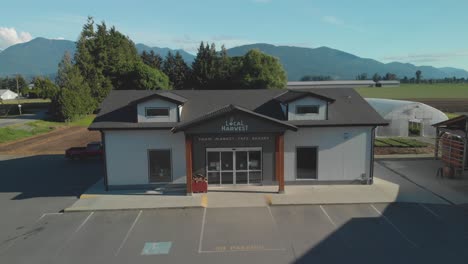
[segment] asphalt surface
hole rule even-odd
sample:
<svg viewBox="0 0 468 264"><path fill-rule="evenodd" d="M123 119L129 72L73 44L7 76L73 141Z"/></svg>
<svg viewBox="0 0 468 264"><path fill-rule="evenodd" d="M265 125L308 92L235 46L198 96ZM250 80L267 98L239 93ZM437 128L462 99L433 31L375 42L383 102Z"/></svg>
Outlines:
<svg viewBox="0 0 468 264"><path fill-rule="evenodd" d="M25 114L20 116L10 117L1 117L0 120L0 127L4 127L19 124L25 123L38 120L40 119L44 119L46 116L46 111L42 111L32 114Z"/></svg>
<svg viewBox="0 0 468 264"><path fill-rule="evenodd" d="M219 263L413 263L465 263L468 258L468 211L457 206L418 204L370 204L291 206L248 208L170 209L160 210L64 213L59 211L74 202L80 193L99 178L101 166L100 160L77 162L66 161L60 156L37 156L0 160L0 251L0 263Z"/></svg>

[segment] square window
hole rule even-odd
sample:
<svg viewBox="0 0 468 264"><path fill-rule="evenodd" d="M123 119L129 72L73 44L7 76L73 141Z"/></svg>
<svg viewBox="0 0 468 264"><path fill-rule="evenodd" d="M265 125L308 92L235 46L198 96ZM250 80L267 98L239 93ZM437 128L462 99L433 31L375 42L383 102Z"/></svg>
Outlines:
<svg viewBox="0 0 468 264"><path fill-rule="evenodd" d="M168 117L169 115L169 108L145 108L145 116L148 117Z"/></svg>
<svg viewBox="0 0 468 264"><path fill-rule="evenodd" d="M172 182L172 173L171 154L171 150L149 150L149 173L150 171L149 179L150 183L168 182Z"/></svg>
<svg viewBox="0 0 468 264"><path fill-rule="evenodd" d="M296 114L318 114L319 112L319 108L321 108L317 105L311 105L307 106L296 106Z"/></svg>

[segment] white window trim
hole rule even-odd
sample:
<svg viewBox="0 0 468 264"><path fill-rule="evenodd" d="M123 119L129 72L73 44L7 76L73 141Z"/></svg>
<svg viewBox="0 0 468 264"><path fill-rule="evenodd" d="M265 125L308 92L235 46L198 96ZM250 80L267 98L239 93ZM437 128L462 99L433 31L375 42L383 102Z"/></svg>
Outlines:
<svg viewBox="0 0 468 264"><path fill-rule="evenodd" d="M320 114L320 110L321 106L319 105L296 105L295 108L295 115L301 116L314 115L318 115ZM317 113L298 113L298 108L300 108L301 107L317 107L318 110Z"/></svg>
<svg viewBox="0 0 468 264"><path fill-rule="evenodd" d="M146 107L144 108L145 118L149 119L156 118L156 119L159 118L169 118L170 116L170 108L168 107ZM147 110L149 109L167 109L168 113L169 114L165 115L151 116L147 115Z"/></svg>

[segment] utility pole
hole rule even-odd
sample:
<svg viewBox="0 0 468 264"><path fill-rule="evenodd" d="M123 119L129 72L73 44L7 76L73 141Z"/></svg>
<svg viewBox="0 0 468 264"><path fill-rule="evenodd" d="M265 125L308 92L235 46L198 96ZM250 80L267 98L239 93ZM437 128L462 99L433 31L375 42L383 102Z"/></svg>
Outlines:
<svg viewBox="0 0 468 264"><path fill-rule="evenodd" d="M18 97L17 95L18 103L19 115L22 115L20 100L20 94L18 80L18 74L16 74L16 85L17 91Z"/></svg>

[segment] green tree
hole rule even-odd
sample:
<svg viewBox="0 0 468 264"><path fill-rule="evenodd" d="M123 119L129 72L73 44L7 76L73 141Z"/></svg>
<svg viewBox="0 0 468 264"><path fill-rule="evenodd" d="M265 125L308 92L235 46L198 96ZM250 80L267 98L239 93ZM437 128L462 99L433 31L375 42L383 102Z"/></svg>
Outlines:
<svg viewBox="0 0 468 264"><path fill-rule="evenodd" d="M169 51L163 63L163 72L168 76L172 86L175 89L185 89L189 85L188 83L190 76L190 69L183 59L181 55L177 50L175 56Z"/></svg>
<svg viewBox="0 0 468 264"><path fill-rule="evenodd" d="M332 80L332 78L331 76L317 75L306 75L301 78L300 81L328 81Z"/></svg>
<svg viewBox="0 0 468 264"><path fill-rule="evenodd" d="M152 50L149 52L143 51L141 55L140 55L143 62L149 66L156 69L161 70L162 70L163 59L159 54L155 54L153 50Z"/></svg>
<svg viewBox="0 0 468 264"><path fill-rule="evenodd" d="M373 81L376 82L380 81L382 79L380 75L377 73L375 73L372 78Z"/></svg>
<svg viewBox="0 0 468 264"><path fill-rule="evenodd" d="M133 65L133 69L128 74L128 79L129 83L126 87L129 89L146 90L167 90L171 89L169 78L165 74L160 71L153 68L147 65L142 62L138 62Z"/></svg>
<svg viewBox="0 0 468 264"><path fill-rule="evenodd" d="M197 55L192 64L192 82L195 89L215 89L215 81L219 71L216 67L217 55L215 45L211 43L211 47L207 42L206 47L202 41L198 50Z"/></svg>
<svg viewBox="0 0 468 264"><path fill-rule="evenodd" d="M52 99L57 97L60 91L57 85L54 84L49 78L45 77L39 77L35 78L33 83L34 85L34 90L37 96L46 99Z"/></svg>
<svg viewBox="0 0 468 264"><path fill-rule="evenodd" d="M264 89L268 88L275 89L280 89L285 88L287 81L286 73L283 68L278 59L269 55L263 53L257 49L253 49L246 53L242 58L242 63L239 74L241 85L246 89Z"/></svg>
<svg viewBox="0 0 468 264"><path fill-rule="evenodd" d="M59 88L59 92L52 100L51 106L57 118L63 121L71 121L86 115L92 113L96 107L96 102L92 97L90 88L87 82L82 76L78 67L72 63L70 55L65 55L59 65L58 75L57 77Z"/></svg>
<svg viewBox="0 0 468 264"><path fill-rule="evenodd" d="M360 73L362 74L358 74L356 77L356 80L367 80L368 78L368 77L367 73Z"/></svg>
<svg viewBox="0 0 468 264"><path fill-rule="evenodd" d="M422 78L422 72L421 70L417 70L415 74L416 78L416 82L419 83L420 83L420 82Z"/></svg>

